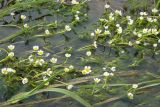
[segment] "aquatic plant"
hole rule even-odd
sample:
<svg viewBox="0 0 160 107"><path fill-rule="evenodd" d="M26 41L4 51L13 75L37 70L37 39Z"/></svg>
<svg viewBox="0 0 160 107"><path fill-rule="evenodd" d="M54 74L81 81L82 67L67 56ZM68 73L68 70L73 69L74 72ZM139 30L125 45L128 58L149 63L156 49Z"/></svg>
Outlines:
<svg viewBox="0 0 160 107"><path fill-rule="evenodd" d="M120 10L114 10L108 3L103 6L105 10L103 15L94 25L91 33L89 28L84 28L85 30L80 32L82 34L77 33L78 29L89 20L87 13L88 9L87 0L78 1L74 0L70 1L59 0L55 1L51 0L26 0L13 2L11 6L0 10L0 18L4 23L0 27L14 27L18 29L17 32L1 39L0 44L4 44L6 46L1 47L0 51L3 55L0 58L0 79L3 85L1 85L2 95L5 99L5 102L1 103L2 106L14 105L15 103L22 102L25 104L31 96L38 96L41 98L35 98L45 101L52 100L54 99L46 99L46 93L49 94L53 92L64 94L64 96L54 98L59 100L70 97L76 100L83 105L87 107L98 106L110 102L124 98L128 98L132 101L138 95L152 92L152 90L145 91L150 88L158 87L160 84L159 74L144 70L141 66L146 66L155 64L159 65L160 43L160 17L158 8L154 8L150 10L142 11L138 12L133 15ZM26 47L33 39L33 41L38 39L42 39L45 45L34 44L31 49L25 52L25 55L21 56L18 55L16 42L21 42L21 39L25 41ZM30 13L32 11L40 11L41 7L48 10L47 13L34 19ZM64 41L58 41L56 45L52 44L54 37L60 37L64 37ZM9 23L4 18L8 16L13 18ZM48 21L45 16L53 17L53 21ZM79 41L82 41L82 45L79 46ZM61 50L56 51L57 47ZM29 15L25 13L29 11ZM153 61L151 63L148 59ZM72 35L73 32L74 38Z"/></svg>

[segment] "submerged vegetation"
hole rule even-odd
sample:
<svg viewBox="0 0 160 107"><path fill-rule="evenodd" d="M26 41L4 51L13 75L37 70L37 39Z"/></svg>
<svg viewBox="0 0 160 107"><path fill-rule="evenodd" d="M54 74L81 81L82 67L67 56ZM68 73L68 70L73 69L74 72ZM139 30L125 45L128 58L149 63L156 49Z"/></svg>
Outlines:
<svg viewBox="0 0 160 107"><path fill-rule="evenodd" d="M2 102L0 106L15 106L32 105L44 102L55 101L56 103L61 101L70 102L69 96L70 97L77 101L82 105L87 107L98 106L128 107L128 105L141 107L151 103L150 100L154 103L151 107L158 107L159 103L155 105L159 100L160 70L160 15L159 6L160 2L157 0L151 8L147 8L150 4L149 0L143 4L142 1L137 5L138 1L128 0L129 4L136 6L128 9L128 11L115 9L107 2L104 6L104 11L102 16L95 22L87 26L88 22L91 20L88 14L90 10L88 3L93 1L85 0L25 0L16 0L7 3L0 11L0 27L8 29L16 29L15 31L6 36L0 36L0 82L1 86L0 87ZM21 49L22 44L29 48ZM152 95L150 98L145 98L146 95ZM72 107L81 105L75 103ZM51 92L58 93L62 94L52 94ZM32 101L36 99L38 101ZM5 1L2 0L1 3ZM58 105L63 106L63 104Z"/></svg>

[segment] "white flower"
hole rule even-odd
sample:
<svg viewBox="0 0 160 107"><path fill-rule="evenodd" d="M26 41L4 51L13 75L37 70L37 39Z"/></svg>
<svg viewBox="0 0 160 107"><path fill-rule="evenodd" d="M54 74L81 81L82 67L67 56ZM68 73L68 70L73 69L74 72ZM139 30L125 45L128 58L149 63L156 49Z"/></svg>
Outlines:
<svg viewBox="0 0 160 107"><path fill-rule="evenodd" d="M107 32L105 29L104 34L107 35L111 34L110 31L107 30Z"/></svg>
<svg viewBox="0 0 160 107"><path fill-rule="evenodd" d="M108 72L104 72L103 75L103 76L108 77L110 74Z"/></svg>
<svg viewBox="0 0 160 107"><path fill-rule="evenodd" d="M128 25L132 25L133 24L133 20L131 19L129 19Z"/></svg>
<svg viewBox="0 0 160 107"><path fill-rule="evenodd" d="M93 37L96 35L92 32L91 35Z"/></svg>
<svg viewBox="0 0 160 107"><path fill-rule="evenodd" d="M15 46L14 45L10 45L9 44L8 49L12 51L13 49L14 51Z"/></svg>
<svg viewBox="0 0 160 107"><path fill-rule="evenodd" d="M145 12L140 12L141 17L142 16L144 16L149 15Z"/></svg>
<svg viewBox="0 0 160 107"><path fill-rule="evenodd" d="M128 44L130 46L132 46L133 44L130 40Z"/></svg>
<svg viewBox="0 0 160 107"><path fill-rule="evenodd" d="M97 35L101 33L103 31L99 29L96 29L95 31L95 35L96 33Z"/></svg>
<svg viewBox="0 0 160 107"><path fill-rule="evenodd" d="M69 90L71 90L73 87L73 85L68 85L67 88Z"/></svg>
<svg viewBox="0 0 160 107"><path fill-rule="evenodd" d="M142 20L145 18L142 16L140 16L139 19Z"/></svg>
<svg viewBox="0 0 160 107"><path fill-rule="evenodd" d="M138 88L138 84L133 84L132 87L133 88L135 89Z"/></svg>
<svg viewBox="0 0 160 107"><path fill-rule="evenodd" d="M47 71L46 71L43 73L49 76L52 76L50 75L54 72L50 69L52 68L48 68Z"/></svg>
<svg viewBox="0 0 160 107"><path fill-rule="evenodd" d="M92 52L91 54L91 51L87 51L86 54L87 56L91 56Z"/></svg>
<svg viewBox="0 0 160 107"><path fill-rule="evenodd" d="M85 75L91 73L92 71L90 66L85 66L83 70L82 69L82 74Z"/></svg>
<svg viewBox="0 0 160 107"><path fill-rule="evenodd" d="M97 47L97 43L98 42L94 41L93 45L96 49Z"/></svg>
<svg viewBox="0 0 160 107"><path fill-rule="evenodd" d="M130 20L131 18L131 16L126 16L127 20Z"/></svg>
<svg viewBox="0 0 160 107"><path fill-rule="evenodd" d="M99 83L101 80L102 79L96 78L94 78L95 83Z"/></svg>
<svg viewBox="0 0 160 107"><path fill-rule="evenodd" d="M71 54L67 53L66 52L65 57L69 58L70 56L71 58Z"/></svg>
<svg viewBox="0 0 160 107"><path fill-rule="evenodd" d="M50 33L48 29L46 30L45 31L46 36L47 35L51 34Z"/></svg>
<svg viewBox="0 0 160 107"><path fill-rule="evenodd" d="M101 69L106 70L106 68L104 67Z"/></svg>
<svg viewBox="0 0 160 107"><path fill-rule="evenodd" d="M153 47L156 48L158 44L155 43L154 45L153 43Z"/></svg>
<svg viewBox="0 0 160 107"><path fill-rule="evenodd" d="M137 36L140 38L142 37L142 34L139 33Z"/></svg>
<svg viewBox="0 0 160 107"><path fill-rule="evenodd" d="M157 19L153 19L153 22L157 22Z"/></svg>
<svg viewBox="0 0 160 107"><path fill-rule="evenodd" d="M9 54L8 52L8 57L12 58L14 56L14 52L10 52Z"/></svg>
<svg viewBox="0 0 160 107"><path fill-rule="evenodd" d="M70 64L69 69L74 69L74 67L75 66L71 65Z"/></svg>
<svg viewBox="0 0 160 107"><path fill-rule="evenodd" d="M122 16L122 14L121 10L116 10L115 13L121 16Z"/></svg>
<svg viewBox="0 0 160 107"><path fill-rule="evenodd" d="M108 29L108 26L104 26L104 29Z"/></svg>
<svg viewBox="0 0 160 107"><path fill-rule="evenodd" d="M147 18L148 23L149 22L153 22L152 18L148 17Z"/></svg>
<svg viewBox="0 0 160 107"><path fill-rule="evenodd" d="M24 28L29 28L28 24L24 24L24 26L23 24Z"/></svg>
<svg viewBox="0 0 160 107"><path fill-rule="evenodd" d="M57 63L57 58L54 58L54 57L50 59L50 62L55 63Z"/></svg>
<svg viewBox="0 0 160 107"><path fill-rule="evenodd" d="M134 96L132 93L128 93L128 97L131 99L133 99L133 95Z"/></svg>
<svg viewBox="0 0 160 107"><path fill-rule="evenodd" d="M120 34L122 33L122 28L120 26L117 30L117 33Z"/></svg>
<svg viewBox="0 0 160 107"><path fill-rule="evenodd" d="M79 12L81 11L76 11L77 14L81 13Z"/></svg>
<svg viewBox="0 0 160 107"><path fill-rule="evenodd" d="M45 63L44 59L37 59L35 62L35 66L41 66Z"/></svg>
<svg viewBox="0 0 160 107"><path fill-rule="evenodd" d="M116 71L116 67L111 67L110 70L114 72Z"/></svg>
<svg viewBox="0 0 160 107"><path fill-rule="evenodd" d="M109 4L105 4L105 8L107 9L111 7L110 6Z"/></svg>
<svg viewBox="0 0 160 107"><path fill-rule="evenodd" d="M41 56L42 55L44 54L44 51L40 50L39 50L37 54Z"/></svg>
<svg viewBox="0 0 160 107"><path fill-rule="evenodd" d="M26 16L24 15L22 15L20 16L22 20L25 20L26 18Z"/></svg>
<svg viewBox="0 0 160 107"><path fill-rule="evenodd" d="M78 22L80 19L78 15L75 15L75 18Z"/></svg>
<svg viewBox="0 0 160 107"><path fill-rule="evenodd" d="M158 43L160 43L160 39L159 38Z"/></svg>
<svg viewBox="0 0 160 107"><path fill-rule="evenodd" d="M140 44L140 41L137 40L135 43L138 44Z"/></svg>
<svg viewBox="0 0 160 107"><path fill-rule="evenodd" d="M9 73L16 73L16 70L15 70L11 68L2 68L1 70L2 74L7 75Z"/></svg>
<svg viewBox="0 0 160 107"><path fill-rule="evenodd" d="M145 42L144 42L145 43L142 45L146 46L150 44Z"/></svg>
<svg viewBox="0 0 160 107"><path fill-rule="evenodd" d="M114 73L109 73L110 76L114 76Z"/></svg>
<svg viewBox="0 0 160 107"><path fill-rule="evenodd" d="M28 78L23 78L22 81L23 85L24 84L28 83Z"/></svg>
<svg viewBox="0 0 160 107"><path fill-rule="evenodd" d="M9 14L12 16L14 16L16 14L13 12Z"/></svg>
<svg viewBox="0 0 160 107"><path fill-rule="evenodd" d="M65 73L66 72L69 72L71 70L68 68L64 68Z"/></svg>
<svg viewBox="0 0 160 107"><path fill-rule="evenodd" d="M116 24L116 27L120 27L120 24Z"/></svg>
<svg viewBox="0 0 160 107"><path fill-rule="evenodd" d="M71 27L68 25L66 25L65 28L66 31L71 31Z"/></svg>
<svg viewBox="0 0 160 107"><path fill-rule="evenodd" d="M143 33L148 33L148 29L146 28L144 28L143 31Z"/></svg>
<svg viewBox="0 0 160 107"><path fill-rule="evenodd" d="M74 4L78 4L80 3L75 0L72 0L71 3Z"/></svg>
<svg viewBox="0 0 160 107"><path fill-rule="evenodd" d="M1 70L2 74L7 75L8 73L8 72L7 68L2 68Z"/></svg>
<svg viewBox="0 0 160 107"><path fill-rule="evenodd" d="M152 10L153 13L157 13L159 11L155 8L153 9Z"/></svg>
<svg viewBox="0 0 160 107"><path fill-rule="evenodd" d="M39 49L39 46L33 46L33 50L36 51L40 50Z"/></svg>
<svg viewBox="0 0 160 107"><path fill-rule="evenodd" d="M113 16L109 16L109 20L112 21L115 19Z"/></svg>

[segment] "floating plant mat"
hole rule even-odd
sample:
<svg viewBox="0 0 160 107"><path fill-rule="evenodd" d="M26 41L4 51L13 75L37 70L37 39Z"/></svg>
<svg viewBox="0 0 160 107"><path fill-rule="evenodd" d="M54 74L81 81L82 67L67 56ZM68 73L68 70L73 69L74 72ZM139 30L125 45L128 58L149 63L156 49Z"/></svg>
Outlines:
<svg viewBox="0 0 160 107"><path fill-rule="evenodd" d="M1 83L0 92L2 100L1 106L6 106L10 105L14 107L26 105L40 106L43 102L46 106L50 106L46 103L50 101L50 105L55 106L71 105L70 101L73 107L84 106L88 107L95 106L112 106L119 107L119 105L123 107L131 106L146 106L149 102L151 100L158 105L160 79L159 75L160 69L159 65L160 61L160 29L160 19L159 12L156 8L145 12L138 12L133 16L127 16L124 11L114 10L108 3L102 8L104 12L98 21L90 22L91 18L87 14L94 11L88 8L88 1L65 1L61 0L57 1L51 0L24 0L13 2L9 6L0 10L0 24L1 31L4 36L0 36L0 62L1 72L0 77ZM152 94L152 96L148 98L145 97ZM95 2L95 1L90 1L90 3Z"/></svg>

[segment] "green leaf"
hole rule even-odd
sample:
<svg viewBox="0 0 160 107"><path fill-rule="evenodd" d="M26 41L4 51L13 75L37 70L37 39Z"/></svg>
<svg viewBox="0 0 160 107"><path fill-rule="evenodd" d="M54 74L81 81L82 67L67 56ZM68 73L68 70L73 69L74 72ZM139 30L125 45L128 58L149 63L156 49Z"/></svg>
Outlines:
<svg viewBox="0 0 160 107"><path fill-rule="evenodd" d="M45 88L47 89L42 89L37 91L31 92L33 93L27 92L21 93L16 95L6 102L5 105L9 105L25 99L33 95L44 92L55 92L64 94L74 99L86 107L92 107L92 105L91 105L79 96L73 92L63 89L59 88Z"/></svg>

